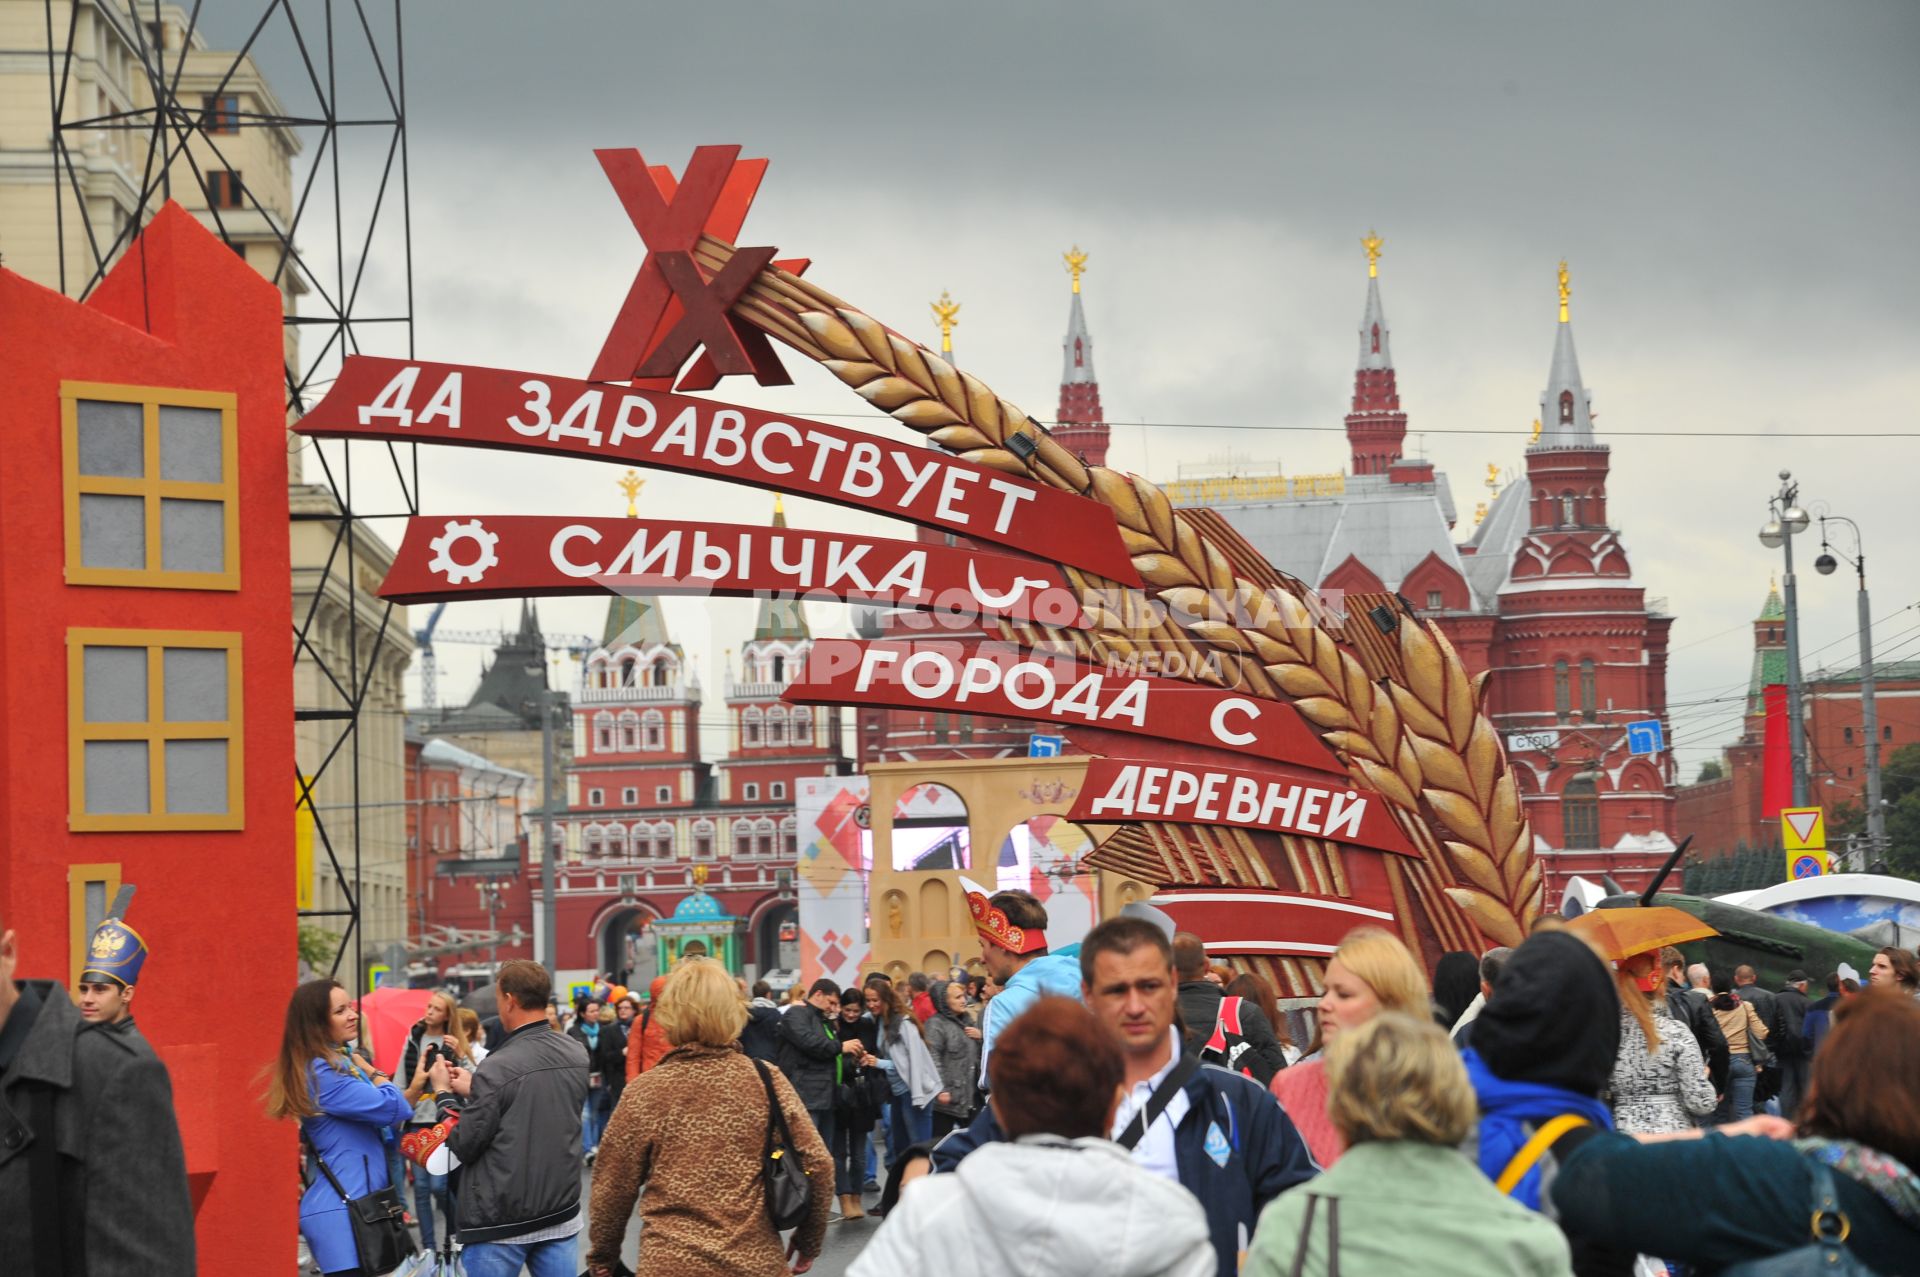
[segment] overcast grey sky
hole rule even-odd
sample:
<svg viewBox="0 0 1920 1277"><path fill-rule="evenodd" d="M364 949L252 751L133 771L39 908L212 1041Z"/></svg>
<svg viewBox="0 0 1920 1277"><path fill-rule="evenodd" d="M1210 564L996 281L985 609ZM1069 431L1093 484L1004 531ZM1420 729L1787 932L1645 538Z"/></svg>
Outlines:
<svg viewBox="0 0 1920 1277"><path fill-rule="evenodd" d="M926 303L947 287L961 303L958 360L1037 415L1053 413L1068 293L1059 253L1076 242L1092 254L1084 294L1117 465L1159 479L1227 452L1297 472L1337 470L1364 287L1363 232L1385 236L1381 283L1412 441L1450 475L1465 534L1488 462L1518 468L1555 336L1554 265L1570 260L1578 351L1613 458L1612 509L1640 581L1678 614L1669 687L1685 776L1736 728L1738 701L1695 705L1745 682L1753 617L1779 559L1753 538L1782 466L1804 479L1806 499L1858 519L1871 549L1877 615L1920 602L1913 486L1920 257L1912 240L1920 175L1920 7L1910 3L1440 4L1305 6L1230 3L640 4L408 0L406 37L419 354L428 357L584 376L643 251L590 152L629 145L677 168L697 143L736 142L773 162L742 239L814 258L811 278L923 341L935 336ZM432 456L424 508L437 512L619 510L611 468L448 451ZM1802 576L1808 666L1853 660L1850 578ZM732 486L661 474L642 495L647 513L762 518L761 499ZM750 624L751 603L669 603L670 621L709 673ZM732 379L715 394L799 413L860 412L860 400L791 355L797 386L769 394ZM556 600L541 609L550 628L597 630L601 604ZM1920 658L1920 608L1880 627L1887 653ZM297 66L270 34L261 60L297 107ZM791 502L794 522L825 528L862 523L836 507ZM451 611L449 625L493 625L513 609L485 603ZM478 670L478 651L446 649L450 695ZM397 259L375 258L367 294L397 286ZM1900 439L1780 437L1894 430ZM1743 432L1727 439L1662 437L1672 431ZM348 84L371 82L343 59Z"/></svg>

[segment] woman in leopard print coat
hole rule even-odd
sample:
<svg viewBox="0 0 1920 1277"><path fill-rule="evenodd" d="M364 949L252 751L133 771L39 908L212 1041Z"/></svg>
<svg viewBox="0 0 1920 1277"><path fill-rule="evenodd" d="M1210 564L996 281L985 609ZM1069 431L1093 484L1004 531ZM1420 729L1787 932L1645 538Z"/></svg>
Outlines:
<svg viewBox="0 0 1920 1277"><path fill-rule="evenodd" d="M777 1069L766 1070L812 1188L810 1214L792 1236L792 1270L767 1213L762 1158L770 1112L762 1076L737 1043L748 1014L731 977L711 958L685 961L668 980L653 1013L673 1047L659 1063L628 1084L602 1138L592 1188L588 1271L598 1277L613 1272L642 1186L639 1274L679 1277L777 1277L807 1269L822 1247L833 1195L834 1175L830 1154L791 1085Z"/></svg>

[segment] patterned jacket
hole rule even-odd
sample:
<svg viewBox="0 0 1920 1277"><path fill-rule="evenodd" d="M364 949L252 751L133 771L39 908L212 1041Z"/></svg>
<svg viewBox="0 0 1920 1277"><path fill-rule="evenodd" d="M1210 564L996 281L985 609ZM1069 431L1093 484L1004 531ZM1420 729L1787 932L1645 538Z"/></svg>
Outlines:
<svg viewBox="0 0 1920 1277"><path fill-rule="evenodd" d="M752 1061L737 1049L690 1045L677 1048L627 1086L600 1143L592 1186L589 1264L614 1266L642 1187L640 1272L689 1277L782 1277L790 1271L766 1209L762 1154L770 1115L765 1090ZM833 1197L834 1173L828 1150L792 1087L778 1069L769 1069L772 1085L812 1187L810 1214L795 1234L800 1254L812 1258L821 1251Z"/></svg>

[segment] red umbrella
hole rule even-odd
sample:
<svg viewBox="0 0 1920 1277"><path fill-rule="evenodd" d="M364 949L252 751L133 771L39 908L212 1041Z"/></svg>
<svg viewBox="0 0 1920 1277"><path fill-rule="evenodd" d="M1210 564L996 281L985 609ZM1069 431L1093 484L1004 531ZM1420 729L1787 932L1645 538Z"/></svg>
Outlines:
<svg viewBox="0 0 1920 1277"><path fill-rule="evenodd" d="M408 1030L422 1018L434 991L429 989L406 989L381 987L360 998L358 1006L362 1019L362 1035L371 1046L375 1065L390 1075L401 1066Z"/></svg>

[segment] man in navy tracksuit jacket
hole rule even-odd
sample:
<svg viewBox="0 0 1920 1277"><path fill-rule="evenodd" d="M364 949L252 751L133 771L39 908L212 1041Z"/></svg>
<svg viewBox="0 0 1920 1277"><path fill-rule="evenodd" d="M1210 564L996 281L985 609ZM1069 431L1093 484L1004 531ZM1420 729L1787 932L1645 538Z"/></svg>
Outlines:
<svg viewBox="0 0 1920 1277"><path fill-rule="evenodd" d="M1146 920L1124 917L1101 924L1083 940L1080 953L1086 1001L1095 1014L1116 1031L1126 1056L1128 1094L1116 1114L1114 1135L1144 1167L1178 1180L1193 1193L1206 1211L1220 1277L1233 1277L1262 1210L1273 1196L1319 1173L1299 1133L1273 1096L1247 1077L1182 1055L1174 1017L1177 988L1170 945L1163 931ZM973 1148L1006 1138L988 1107L967 1127L952 1132L930 1154L935 1171L952 1171ZM1155 1095L1177 1073L1185 1076L1184 1084Z"/></svg>

